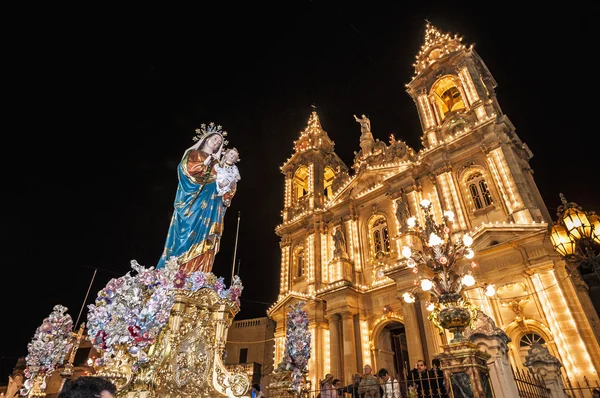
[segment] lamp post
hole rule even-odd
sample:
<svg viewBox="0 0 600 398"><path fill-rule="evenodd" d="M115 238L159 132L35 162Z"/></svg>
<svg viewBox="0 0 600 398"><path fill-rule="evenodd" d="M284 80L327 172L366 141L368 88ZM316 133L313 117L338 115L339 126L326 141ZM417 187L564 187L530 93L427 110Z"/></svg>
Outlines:
<svg viewBox="0 0 600 398"><path fill-rule="evenodd" d="M574 269L578 267L580 270L593 271L600 281L600 217L593 212L584 211L582 207L573 202L568 202L563 194L560 193L561 204L557 209L557 214L558 218L554 223L552 228L550 237L554 248L567 262Z"/></svg>
<svg viewBox="0 0 600 398"><path fill-rule="evenodd" d="M421 269L422 273L412 290L403 294L403 299L408 303L415 302L415 292L419 290L430 293L430 300L427 304L427 308L431 313L429 319L441 329L447 329L453 333L452 343L466 341L463 332L475 315L476 308L463 298L462 292L464 287L474 286L475 282L471 269L477 266L476 262L472 260L475 254L471 246L474 240L467 232L461 236L452 234L452 223L455 215L450 211L444 211L441 224L436 223L433 217L430 200L421 200L420 205L424 213L424 226L420 225L416 218L412 217L407 220L409 230L408 234L414 236L413 244L409 246L403 246L402 253L406 266L418 274ZM494 285L485 285L485 294L492 297L495 293Z"/></svg>

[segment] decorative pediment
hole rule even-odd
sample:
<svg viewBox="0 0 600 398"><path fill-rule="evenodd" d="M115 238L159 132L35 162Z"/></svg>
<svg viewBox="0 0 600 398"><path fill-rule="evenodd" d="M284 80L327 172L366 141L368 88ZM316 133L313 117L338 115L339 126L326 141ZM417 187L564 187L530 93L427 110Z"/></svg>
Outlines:
<svg viewBox="0 0 600 398"><path fill-rule="evenodd" d="M547 229L547 225L542 223L532 224L498 223L491 223L487 224L483 224L473 232L474 243L473 248L476 251L482 251L493 246L505 243L515 239L523 239L524 233L529 232L532 234L544 234Z"/></svg>

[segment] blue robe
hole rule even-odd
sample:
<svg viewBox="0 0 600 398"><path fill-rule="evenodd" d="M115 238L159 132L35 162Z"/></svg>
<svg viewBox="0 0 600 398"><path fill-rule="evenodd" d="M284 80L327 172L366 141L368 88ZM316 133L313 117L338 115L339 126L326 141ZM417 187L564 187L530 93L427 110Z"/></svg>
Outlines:
<svg viewBox="0 0 600 398"><path fill-rule="evenodd" d="M186 153L178 166L178 185L174 205L174 211L169 228L165 246L157 267L164 268L167 260L173 256L177 257L180 268L188 274L195 271L211 272L215 256L219 249L219 244L222 233L224 216L227 208L224 204L222 196L217 196L216 175L214 168L215 160L208 167L203 164L206 154L197 150L193 150Z"/></svg>

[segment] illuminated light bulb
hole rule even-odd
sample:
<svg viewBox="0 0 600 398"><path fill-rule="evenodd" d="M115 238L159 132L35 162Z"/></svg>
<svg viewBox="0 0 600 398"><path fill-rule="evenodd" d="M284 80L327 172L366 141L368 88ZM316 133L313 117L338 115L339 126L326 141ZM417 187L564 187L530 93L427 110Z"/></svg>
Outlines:
<svg viewBox="0 0 600 398"><path fill-rule="evenodd" d="M409 292L405 292L402 296L405 302L408 303L413 303L415 302L415 298L413 294Z"/></svg>
<svg viewBox="0 0 600 398"><path fill-rule="evenodd" d="M495 295L496 291L494 285L487 285L485 289L485 290L484 294L489 297L493 297Z"/></svg>
<svg viewBox="0 0 600 398"><path fill-rule="evenodd" d="M425 208L428 208L431 204L431 202L427 199L423 199L420 201L420 205Z"/></svg>
<svg viewBox="0 0 600 398"><path fill-rule="evenodd" d="M473 276L471 274L467 274L462 277L462 283L466 286L472 286L475 284L475 280Z"/></svg>
<svg viewBox="0 0 600 398"><path fill-rule="evenodd" d="M440 245L444 242L443 241L439 236L434 233L431 233L429 239L428 245L431 246L435 246Z"/></svg>
<svg viewBox="0 0 600 398"><path fill-rule="evenodd" d="M416 219L415 217L411 217L407 219L407 224L409 228L414 228L416 224Z"/></svg>
<svg viewBox="0 0 600 398"><path fill-rule="evenodd" d="M412 252L410 248L411 247L405 246L402 249L402 254L405 258L409 258L412 256Z"/></svg>
<svg viewBox="0 0 600 398"><path fill-rule="evenodd" d="M471 261L471 267L474 268L478 266L477 262L473 261L472 263Z"/></svg>
<svg viewBox="0 0 600 398"><path fill-rule="evenodd" d="M473 241L472 237L469 235L463 235L462 240L464 245L468 247L470 247L472 245Z"/></svg>
<svg viewBox="0 0 600 398"><path fill-rule="evenodd" d="M421 282L421 289L424 291L430 291L433 286L433 284L431 280L427 279L422 279Z"/></svg>
<svg viewBox="0 0 600 398"><path fill-rule="evenodd" d="M453 212L451 211L446 211L445 210L444 215L449 221L453 221L455 216Z"/></svg>
<svg viewBox="0 0 600 398"><path fill-rule="evenodd" d="M432 312L435 308L435 307L434 303L428 302L426 304L426 310L430 312Z"/></svg>
<svg viewBox="0 0 600 398"><path fill-rule="evenodd" d="M466 249L464 253L464 257L468 259L472 259L474 257L474 253L472 249L468 248L469 249Z"/></svg>
<svg viewBox="0 0 600 398"><path fill-rule="evenodd" d="M416 267L412 269L412 272L416 274L417 272L418 274L418 270Z"/></svg>

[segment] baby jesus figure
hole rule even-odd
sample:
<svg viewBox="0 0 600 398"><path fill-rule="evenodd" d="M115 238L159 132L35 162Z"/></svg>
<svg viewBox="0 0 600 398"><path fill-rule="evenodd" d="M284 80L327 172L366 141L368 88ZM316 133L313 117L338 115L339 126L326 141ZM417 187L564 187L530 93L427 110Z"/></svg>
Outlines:
<svg viewBox="0 0 600 398"><path fill-rule="evenodd" d="M236 148L232 148L226 150L220 163L214 166L217 173L216 181L217 185L217 195L223 197L224 206L229 206L237 188L237 183L241 178L238 168L235 163L239 161L239 154Z"/></svg>

